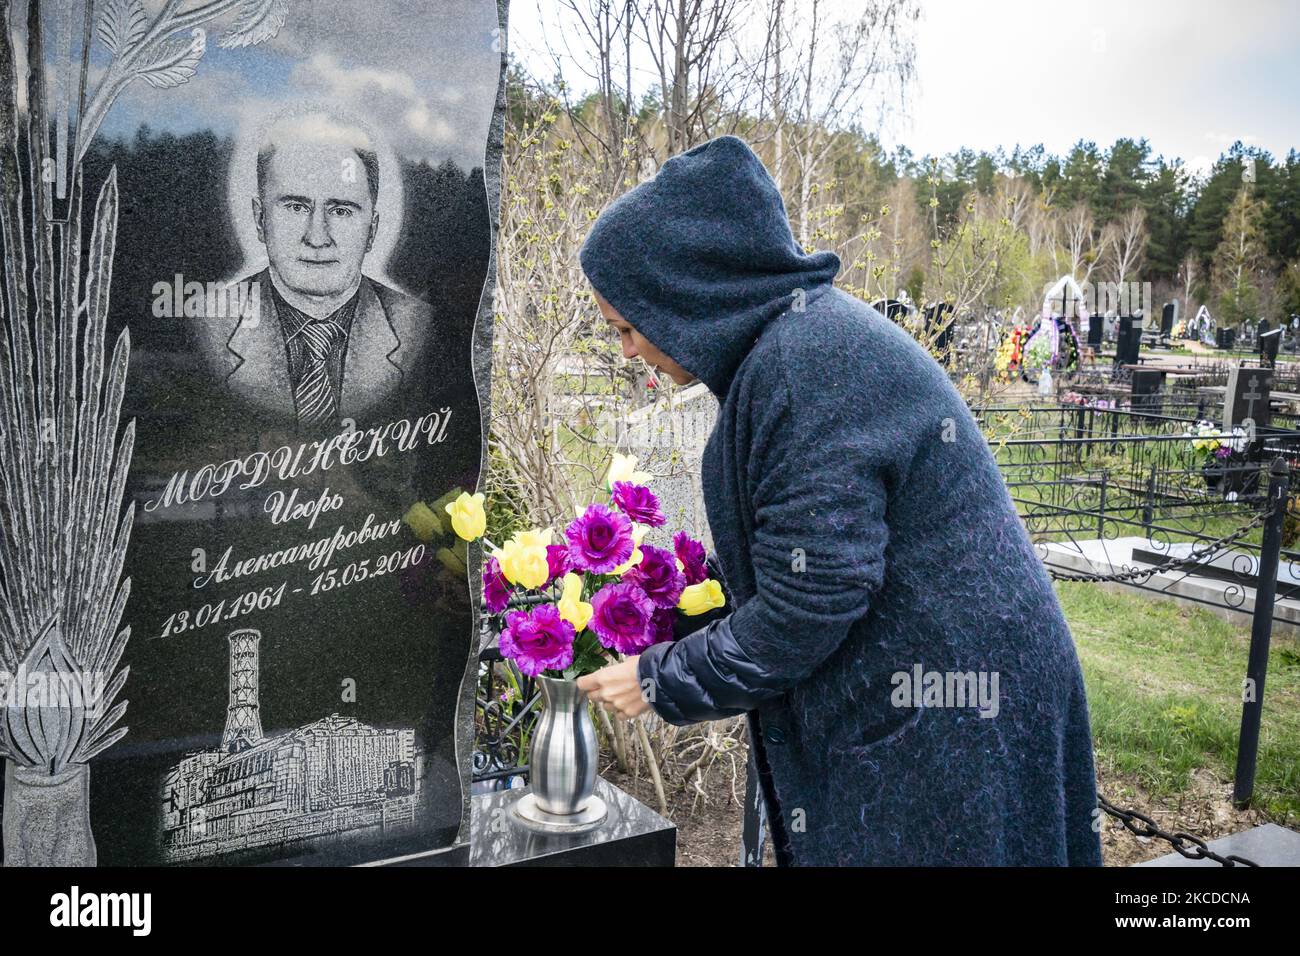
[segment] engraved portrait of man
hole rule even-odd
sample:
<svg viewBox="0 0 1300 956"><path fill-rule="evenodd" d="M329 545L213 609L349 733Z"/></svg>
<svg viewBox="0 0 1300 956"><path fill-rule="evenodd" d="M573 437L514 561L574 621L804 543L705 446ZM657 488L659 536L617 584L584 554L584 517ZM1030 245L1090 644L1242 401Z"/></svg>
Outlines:
<svg viewBox="0 0 1300 956"><path fill-rule="evenodd" d="M335 430L342 421L378 413L423 373L428 343L435 337L436 317L428 304L363 273L380 224L380 164L369 136L359 128L323 112L310 112L273 121L256 153L256 189L249 212L268 263L264 270L242 281L258 287L244 298L257 306L243 315L207 322L208 353L232 394L278 421L311 431Z"/></svg>

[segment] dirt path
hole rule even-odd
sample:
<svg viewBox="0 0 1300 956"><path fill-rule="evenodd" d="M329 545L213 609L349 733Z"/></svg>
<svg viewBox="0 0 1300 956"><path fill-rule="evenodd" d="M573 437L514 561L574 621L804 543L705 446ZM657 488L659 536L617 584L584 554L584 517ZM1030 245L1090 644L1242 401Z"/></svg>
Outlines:
<svg viewBox="0 0 1300 956"><path fill-rule="evenodd" d="M1099 775L1099 787L1110 802L1120 808L1138 811L1152 818L1159 827L1169 833L1185 832L1208 842L1267 822L1267 818L1256 810L1237 810L1232 803L1232 783L1221 781L1207 771L1199 769L1192 772L1189 790L1173 799L1156 800L1146 793L1136 781L1117 776ZM1101 834L1105 866L1126 866L1163 856L1174 851L1166 841L1155 838L1139 838L1131 833L1117 820L1108 815Z"/></svg>

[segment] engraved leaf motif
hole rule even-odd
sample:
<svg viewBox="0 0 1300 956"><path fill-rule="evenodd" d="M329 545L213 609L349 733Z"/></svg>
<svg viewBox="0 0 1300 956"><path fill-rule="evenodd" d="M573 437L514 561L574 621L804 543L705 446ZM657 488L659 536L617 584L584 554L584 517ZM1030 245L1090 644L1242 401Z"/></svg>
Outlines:
<svg viewBox="0 0 1300 956"><path fill-rule="evenodd" d="M205 48L187 39L180 38L170 40L160 45L150 63L142 68L137 74L155 88L172 88L187 82L189 78L195 74L197 65L203 54Z"/></svg>
<svg viewBox="0 0 1300 956"><path fill-rule="evenodd" d="M232 48L256 45L275 36L284 24L288 14L288 0L246 0L237 19L229 31L218 41L221 48Z"/></svg>
<svg viewBox="0 0 1300 956"><path fill-rule="evenodd" d="M7 751L14 760L27 767L40 768L51 774L59 773L67 766L73 753L79 748L89 728L85 703L95 699L94 692L66 644L56 616L48 622L19 667L21 677L7 694L3 717L3 732Z"/></svg>
<svg viewBox="0 0 1300 956"><path fill-rule="evenodd" d="M141 0L107 0L102 10L97 26L97 34L101 41L116 55L120 55L136 43L146 34L148 20Z"/></svg>

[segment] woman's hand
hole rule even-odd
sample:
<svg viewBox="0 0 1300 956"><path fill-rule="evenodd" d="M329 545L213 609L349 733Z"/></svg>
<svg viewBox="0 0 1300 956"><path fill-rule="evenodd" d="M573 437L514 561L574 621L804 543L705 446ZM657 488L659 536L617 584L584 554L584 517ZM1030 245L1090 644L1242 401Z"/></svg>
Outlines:
<svg viewBox="0 0 1300 956"><path fill-rule="evenodd" d="M632 719L649 709L649 704L642 691L637 672L638 654L577 679L577 686L585 692L590 700L604 705L623 719Z"/></svg>

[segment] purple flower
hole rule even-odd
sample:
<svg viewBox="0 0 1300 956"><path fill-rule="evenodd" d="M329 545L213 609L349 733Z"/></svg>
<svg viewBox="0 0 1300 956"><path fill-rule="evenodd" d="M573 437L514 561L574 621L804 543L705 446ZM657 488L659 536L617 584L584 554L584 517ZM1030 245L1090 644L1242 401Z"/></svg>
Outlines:
<svg viewBox="0 0 1300 956"><path fill-rule="evenodd" d="M1228 446L1224 445L1216 449L1214 453L1215 457L1222 459L1228 458L1232 453L1232 449Z"/></svg>
<svg viewBox="0 0 1300 956"><path fill-rule="evenodd" d="M549 585L557 579L573 569L569 557L568 546L562 544L546 545L546 552L548 567L548 577L544 587Z"/></svg>
<svg viewBox="0 0 1300 956"><path fill-rule="evenodd" d="M707 579L709 575L706 565L706 550L701 543L693 539L683 530L674 535L673 542L675 556L682 563L687 585L697 584Z"/></svg>
<svg viewBox="0 0 1300 956"><path fill-rule="evenodd" d="M667 519L661 510L659 501L655 495L648 487L625 481L616 481L613 485L613 504L633 521L654 527L665 525Z"/></svg>
<svg viewBox="0 0 1300 956"><path fill-rule="evenodd" d="M630 558L635 547L630 520L621 513L599 504L592 504L577 518L566 527L565 532L572 569L606 574Z"/></svg>
<svg viewBox="0 0 1300 956"><path fill-rule="evenodd" d="M483 594L486 608L490 614L499 614L507 606L512 593L510 585L501 570L497 559L493 557L488 557L484 565L482 574L483 588Z"/></svg>
<svg viewBox="0 0 1300 956"><path fill-rule="evenodd" d="M555 605L546 604L535 607L531 613L514 611L507 615L507 629L500 634L499 647L502 656L514 660L522 673L536 677L545 670L562 670L572 664L574 655L573 645L575 633L572 624L562 619Z"/></svg>
<svg viewBox="0 0 1300 956"><path fill-rule="evenodd" d="M625 573L622 580L639 585L658 608L667 609L675 608L686 585L686 575L677 568L674 554L663 549L648 545L641 545L643 558L639 564Z"/></svg>
<svg viewBox="0 0 1300 956"><path fill-rule="evenodd" d="M674 608L657 608L653 613L649 628L650 644L656 644L674 640L674 625L677 612Z"/></svg>
<svg viewBox="0 0 1300 956"><path fill-rule="evenodd" d="M650 644L649 626L655 609L654 604L639 586L627 583L611 583L604 587L592 597L593 614L589 626L596 634L601 644L622 654L637 654Z"/></svg>

